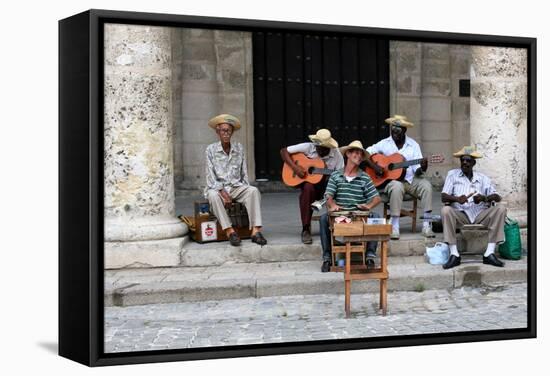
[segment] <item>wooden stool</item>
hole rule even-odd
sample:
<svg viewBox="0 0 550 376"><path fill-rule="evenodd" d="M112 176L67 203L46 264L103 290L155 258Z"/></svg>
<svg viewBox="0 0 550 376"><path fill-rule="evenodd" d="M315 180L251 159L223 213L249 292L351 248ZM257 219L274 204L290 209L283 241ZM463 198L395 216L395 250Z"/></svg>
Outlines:
<svg viewBox="0 0 550 376"><path fill-rule="evenodd" d="M387 269L387 260L388 244L392 228L390 224L384 225L368 225L364 220L356 220L351 223L334 223L334 216L330 215L330 219L332 239L336 237L342 237L344 245L332 245L333 261L337 253L345 253L345 266L341 267L335 266L331 267L331 271L343 271L345 284L345 308L346 318L350 318L351 308L351 280L357 280L378 279L380 282L380 293L379 306L385 316L387 312L387 281L389 277ZM377 241L381 242L380 265L378 268L369 268L365 265L363 255L365 251L365 244L369 241ZM362 264L351 265L351 253L361 253Z"/></svg>
<svg viewBox="0 0 550 376"><path fill-rule="evenodd" d="M409 210L402 208L401 210L400 217L412 217L412 233L415 233L416 231L417 211L418 203L417 204L418 199L417 197L408 193L404 193L403 202L408 201L413 201L413 209ZM383 208L383 214L384 218L388 219L388 213L390 209L389 201L389 197L386 193L379 191L379 194L384 205Z"/></svg>

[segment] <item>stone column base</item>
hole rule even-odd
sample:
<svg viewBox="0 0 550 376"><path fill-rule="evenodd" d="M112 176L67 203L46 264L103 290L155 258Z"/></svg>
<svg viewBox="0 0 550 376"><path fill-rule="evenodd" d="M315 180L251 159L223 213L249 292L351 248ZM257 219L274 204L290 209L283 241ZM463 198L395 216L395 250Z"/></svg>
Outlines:
<svg viewBox="0 0 550 376"><path fill-rule="evenodd" d="M122 218L111 219L105 218L105 226L104 241L109 242L122 242L141 241L167 239L176 238L184 236L188 231L187 225L182 222L177 218L168 216L158 216L154 217L143 217L134 219Z"/></svg>

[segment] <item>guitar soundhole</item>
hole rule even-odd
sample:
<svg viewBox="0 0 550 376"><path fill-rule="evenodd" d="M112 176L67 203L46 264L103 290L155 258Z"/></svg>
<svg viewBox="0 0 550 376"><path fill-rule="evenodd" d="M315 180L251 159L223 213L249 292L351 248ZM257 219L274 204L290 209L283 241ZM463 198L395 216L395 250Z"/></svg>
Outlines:
<svg viewBox="0 0 550 376"><path fill-rule="evenodd" d="M312 174L313 172L314 167L309 167L307 171L308 174Z"/></svg>
<svg viewBox="0 0 550 376"><path fill-rule="evenodd" d="M393 170L394 168L394 163L390 163L388 166L388 170Z"/></svg>

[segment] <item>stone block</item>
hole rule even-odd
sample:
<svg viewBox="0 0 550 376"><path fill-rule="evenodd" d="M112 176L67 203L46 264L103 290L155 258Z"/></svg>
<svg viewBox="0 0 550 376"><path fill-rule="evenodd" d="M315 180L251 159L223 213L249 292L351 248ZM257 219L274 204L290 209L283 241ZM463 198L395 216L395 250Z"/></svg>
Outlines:
<svg viewBox="0 0 550 376"><path fill-rule="evenodd" d="M181 76L183 80L203 80L216 81L216 68L215 64L211 64L194 62L183 63L181 69Z"/></svg>
<svg viewBox="0 0 550 376"><path fill-rule="evenodd" d="M396 61L397 75L405 75L413 73L419 73L421 68L419 52L420 51L404 49L399 51L396 57Z"/></svg>
<svg viewBox="0 0 550 376"><path fill-rule="evenodd" d="M414 123L416 127L410 128L411 131L416 128L419 124L417 120L421 118L421 102L420 97L404 97L398 96L396 100L395 107L395 113L404 115Z"/></svg>
<svg viewBox="0 0 550 376"><path fill-rule="evenodd" d="M190 40L205 39L209 39L213 40L214 32L214 30L205 29L185 28L182 31L183 37L186 41L186 42Z"/></svg>
<svg viewBox="0 0 550 376"><path fill-rule="evenodd" d="M424 79L431 78L450 79L450 66L448 61L443 63L433 60L423 61L422 72L422 76Z"/></svg>
<svg viewBox="0 0 550 376"><path fill-rule="evenodd" d="M488 231L484 230L462 230L460 235L457 238L457 247L460 253L465 252L479 254L483 254L486 249L488 241Z"/></svg>
<svg viewBox="0 0 550 376"><path fill-rule="evenodd" d="M204 41L197 42L191 41L186 42L183 47L182 55L185 61L206 61L216 64L216 56L213 43L207 43Z"/></svg>
<svg viewBox="0 0 550 376"><path fill-rule="evenodd" d="M173 303L214 300L229 299L238 299L254 297L255 293L255 280L233 280L229 285L226 280L172 282L154 283L143 285L131 286L127 288L114 290L112 301L114 306L123 306L140 305L162 303Z"/></svg>
<svg viewBox="0 0 550 376"><path fill-rule="evenodd" d="M188 118L192 116L195 119L208 119L218 112L218 97L215 93L195 92L182 92L182 113L184 118Z"/></svg>
<svg viewBox="0 0 550 376"><path fill-rule="evenodd" d="M452 120L456 122L457 121L462 121L469 122L470 116L470 102L469 98L463 98L455 97L452 99L451 106Z"/></svg>
<svg viewBox="0 0 550 376"><path fill-rule="evenodd" d="M425 80L422 85L422 95L448 97L451 93L451 85L449 80L445 79L440 81L432 80L429 81Z"/></svg>
<svg viewBox="0 0 550 376"><path fill-rule="evenodd" d="M298 295L308 295L317 294L336 293L340 294L344 292L344 285L341 273L325 273L323 274L304 276L298 276L291 278L284 279L276 278L263 278L257 280L257 287L256 296L257 298L273 296Z"/></svg>
<svg viewBox="0 0 550 376"><path fill-rule="evenodd" d="M426 43L422 45L423 59L431 59L448 61L449 57L449 44L436 44Z"/></svg>
<svg viewBox="0 0 550 376"><path fill-rule="evenodd" d="M430 141L451 141L453 136L450 120L444 121L436 121L423 119L422 124L422 136L423 144Z"/></svg>
<svg viewBox="0 0 550 376"><path fill-rule="evenodd" d="M422 120L424 124L427 121L440 121L442 122L451 120L451 97L439 97L427 96L422 98Z"/></svg>
<svg viewBox="0 0 550 376"><path fill-rule="evenodd" d="M105 269L156 267L163 267L178 266L180 263L180 255L184 242L184 238L178 238L174 239L157 240L149 241L125 242L104 242L104 265Z"/></svg>

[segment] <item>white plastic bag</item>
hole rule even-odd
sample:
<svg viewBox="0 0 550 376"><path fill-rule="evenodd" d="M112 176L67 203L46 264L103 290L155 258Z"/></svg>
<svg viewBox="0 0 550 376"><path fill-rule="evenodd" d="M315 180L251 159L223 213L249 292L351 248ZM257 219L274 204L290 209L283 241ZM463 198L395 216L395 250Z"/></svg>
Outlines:
<svg viewBox="0 0 550 376"><path fill-rule="evenodd" d="M426 258L429 263L435 265L440 265L445 264L448 260L450 256L450 251L449 246L445 243L441 242L437 242L433 247L426 247Z"/></svg>

